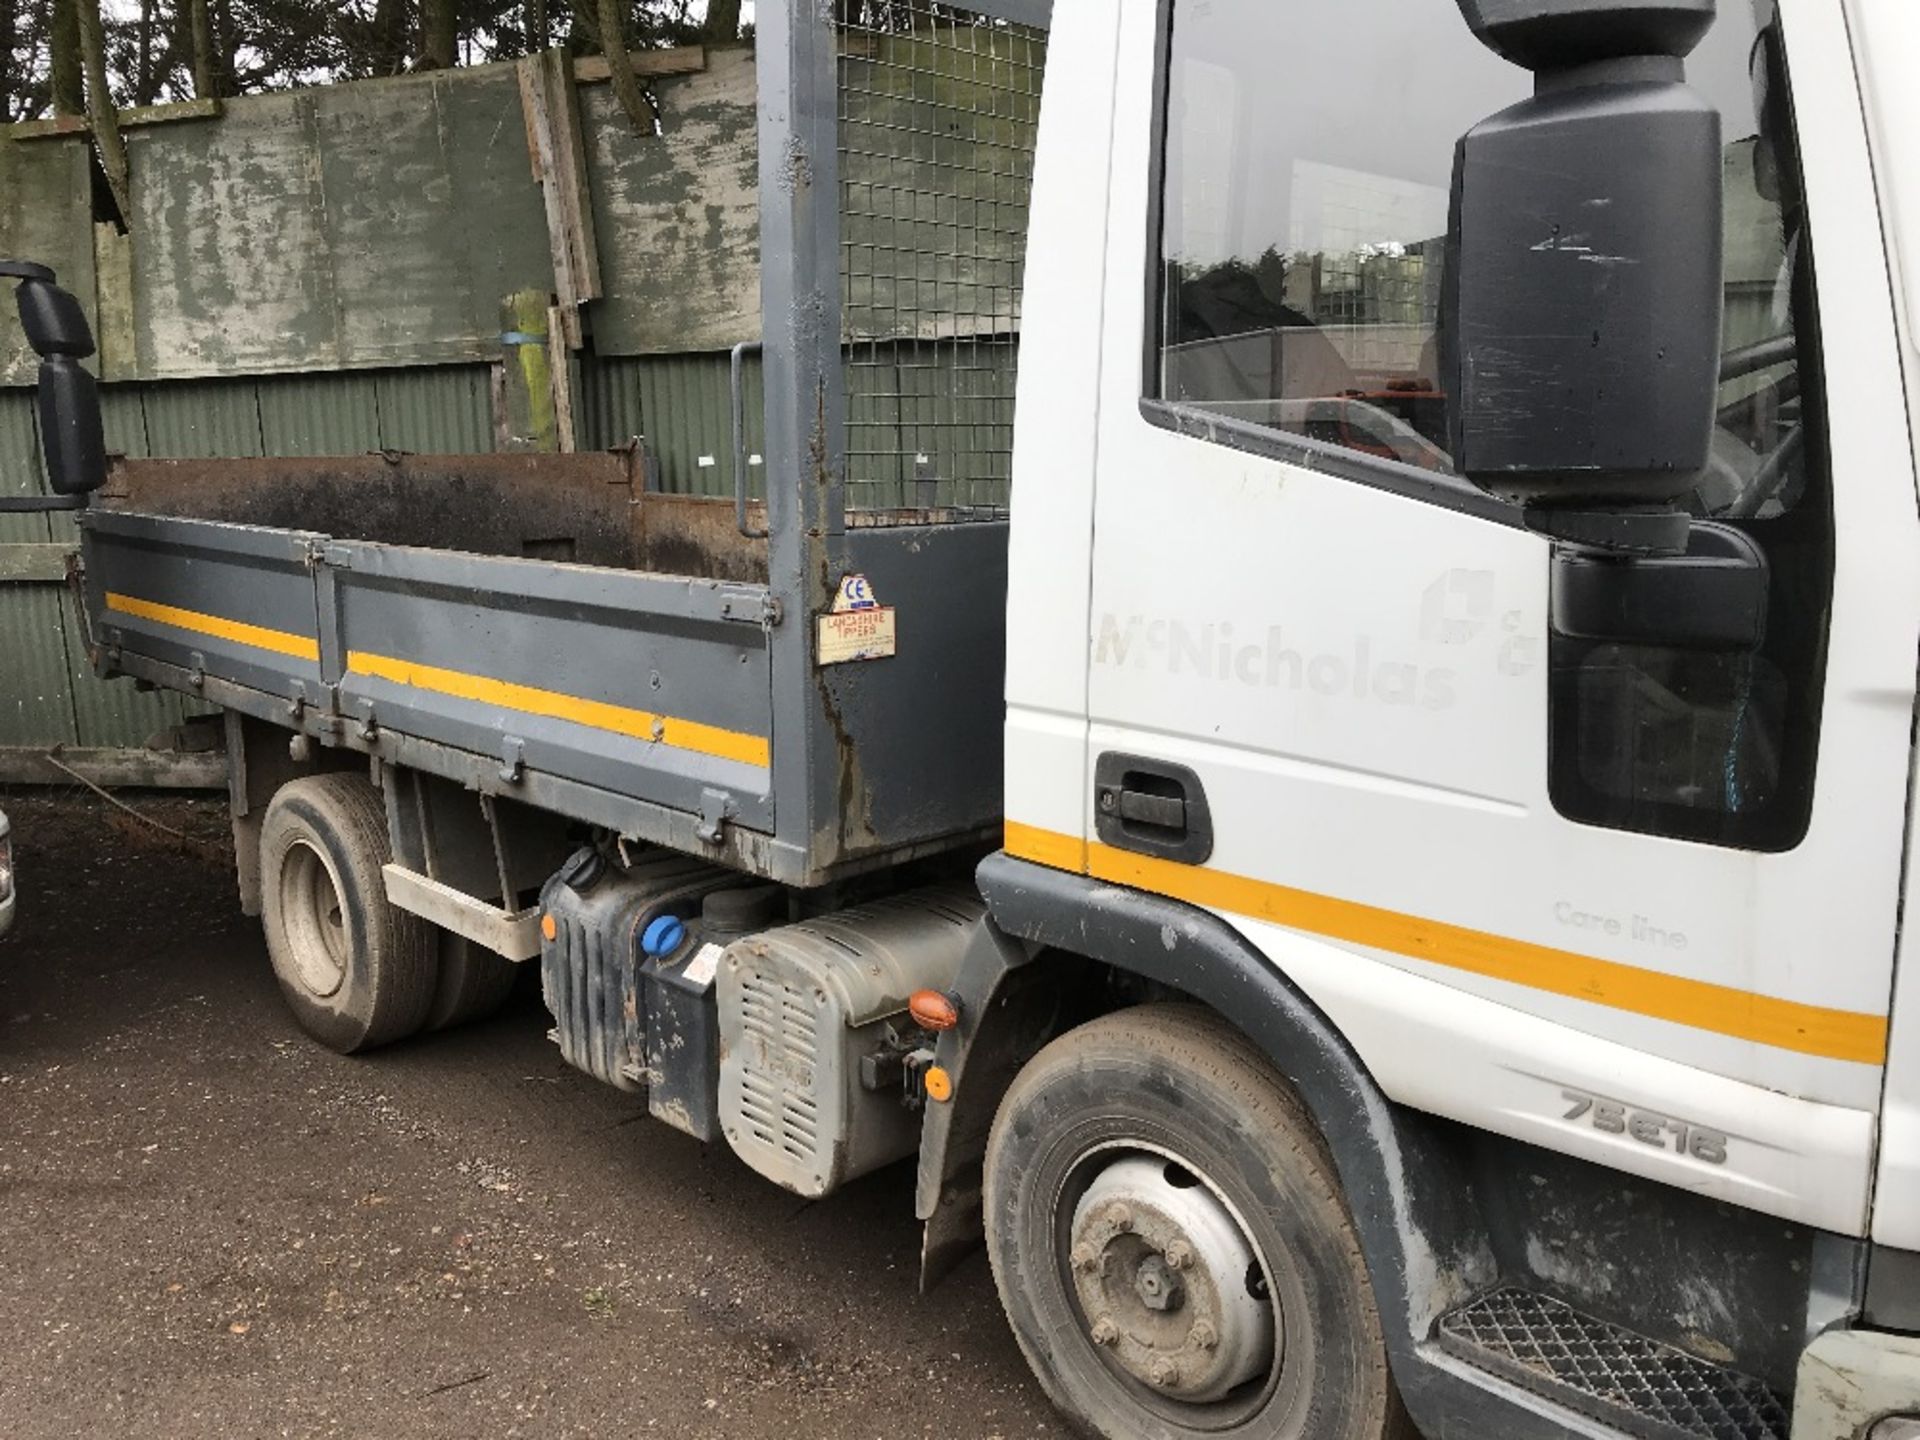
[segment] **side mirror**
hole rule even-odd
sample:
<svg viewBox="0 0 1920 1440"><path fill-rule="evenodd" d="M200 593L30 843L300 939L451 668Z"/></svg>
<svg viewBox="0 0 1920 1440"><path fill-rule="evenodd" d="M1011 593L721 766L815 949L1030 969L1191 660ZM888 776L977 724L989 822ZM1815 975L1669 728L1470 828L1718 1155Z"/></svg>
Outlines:
<svg viewBox="0 0 1920 1440"><path fill-rule="evenodd" d="M1535 95L1473 127L1456 145L1442 314L1452 450L1457 469L1492 494L1528 508L1531 522L1547 533L1600 549L1685 551L1687 522L1676 506L1708 462L1719 374L1722 294L1721 138L1718 110L1684 84L1684 58L1713 22L1715 0L1457 0L1469 24L1491 49L1537 72Z"/></svg>
<svg viewBox="0 0 1920 1440"><path fill-rule="evenodd" d="M36 403L50 488L62 496L84 496L105 483L107 468L102 416L95 379L78 362L94 353L93 338L77 298L54 284L55 273L43 266L12 261L0 262L0 275L20 280L16 298L22 329L40 360Z"/></svg>

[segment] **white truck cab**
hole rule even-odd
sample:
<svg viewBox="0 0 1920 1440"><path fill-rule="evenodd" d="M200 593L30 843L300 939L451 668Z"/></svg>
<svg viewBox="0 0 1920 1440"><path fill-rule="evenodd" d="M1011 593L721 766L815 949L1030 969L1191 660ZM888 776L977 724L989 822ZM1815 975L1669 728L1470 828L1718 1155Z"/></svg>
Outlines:
<svg viewBox="0 0 1920 1440"><path fill-rule="evenodd" d="M1672 501L1697 534L1725 529L1765 554L1763 639L1690 635L1685 583L1649 591L1584 624L1589 573L1632 567L1536 511L1488 498L1506 479L1456 465L1468 389L1552 411L1563 377L1524 344L1449 353L1448 321L1473 322L1459 276L1462 137L1490 116L1566 85L1607 84L1577 30L1492 51L1465 21L1578 6L1142 2L1057 9L1037 169L1023 341L1009 617L1007 854L1084 879L1207 911L1314 1009L1390 1105L1475 1131L1514 1233L1493 1267L1530 1288L1445 1317L1477 1285L1470 1262L1406 1255L1411 1350L1476 1364L1598 1417L1607 1408L1513 1337L1537 1322L1549 1346L1595 1339L1586 1311L1706 1357L1712 1318L1764 1301L1719 1284L1697 1257L1777 1222L1858 1244L1872 1310L1892 1328L1920 1329L1920 984L1896 978L1907 873L1920 577L1911 377L1920 250L1897 222L1920 179L1920 128L1903 74L1920 49L1913 7L1880 1L1598 7L1624 32L1656 10L1693 37L1622 83L1683 82L1718 119L1715 225L1649 230L1649 247L1700 244L1720 294L1696 318L1718 359L1705 462ZM1674 364L1688 325L1589 327L1537 272L1620 285L1673 257L1608 244L1608 163L1589 163L1568 208L1545 206L1507 281L1541 299L1529 341L1617 354L1620 388ZM1812 1304L1797 1323L1770 1312L1777 1388L1836 1314ZM1806 1387L1797 1435L1854 1435L1858 1414L1830 1421ZM1593 451L1660 444L1652 413L1633 434L1580 436ZM1517 1418L1472 1428L1429 1411L1431 1434L1523 1434ZM1742 1261L1818 1272L1820 1241L1809 1254ZM1915 1410L1914 1344L1896 1342ZM1613 157L1629 176L1653 161L1647 151ZM1059 1366L1055 1393L1087 1393ZM1535 1292L1574 1306L1535 1314Z"/></svg>

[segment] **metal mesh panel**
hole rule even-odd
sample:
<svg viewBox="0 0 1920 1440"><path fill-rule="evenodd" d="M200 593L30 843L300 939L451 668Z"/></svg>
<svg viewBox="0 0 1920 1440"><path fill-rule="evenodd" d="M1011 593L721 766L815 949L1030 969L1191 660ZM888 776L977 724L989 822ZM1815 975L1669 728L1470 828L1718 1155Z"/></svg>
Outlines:
<svg viewBox="0 0 1920 1440"><path fill-rule="evenodd" d="M1003 511L1008 499L1021 286L1046 33L929 0L842 0L839 70L842 288L847 404L847 508L955 507L962 516Z"/></svg>
<svg viewBox="0 0 1920 1440"><path fill-rule="evenodd" d="M1442 1349L1646 1440L1784 1440L1789 1428L1786 1408L1763 1383L1577 1311L1561 1301L1516 1287L1505 1287L1482 1296L1442 1318L1438 1329Z"/></svg>

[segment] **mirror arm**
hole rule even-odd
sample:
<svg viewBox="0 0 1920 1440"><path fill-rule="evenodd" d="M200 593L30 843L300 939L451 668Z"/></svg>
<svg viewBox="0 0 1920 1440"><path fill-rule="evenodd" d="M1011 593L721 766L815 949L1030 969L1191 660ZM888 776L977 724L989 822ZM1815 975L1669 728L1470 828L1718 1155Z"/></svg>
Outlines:
<svg viewBox="0 0 1920 1440"><path fill-rule="evenodd" d="M1525 527L1573 550L1631 558L1683 556L1687 551L1693 522L1685 512L1666 510L1566 510L1532 505L1523 511Z"/></svg>
<svg viewBox="0 0 1920 1440"><path fill-rule="evenodd" d="M1766 634L1771 571L1763 548L1742 530L1714 522L1693 522L1683 553L1629 558L1559 548L1554 554L1551 582L1552 628L1557 635L1587 641L1746 652L1760 650Z"/></svg>

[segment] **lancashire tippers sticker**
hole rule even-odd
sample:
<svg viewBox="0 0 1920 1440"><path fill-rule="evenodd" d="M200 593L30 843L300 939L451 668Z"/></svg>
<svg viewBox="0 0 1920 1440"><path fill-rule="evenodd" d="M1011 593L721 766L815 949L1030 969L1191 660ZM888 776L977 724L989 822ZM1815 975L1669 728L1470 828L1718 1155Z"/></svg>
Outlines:
<svg viewBox="0 0 1920 1440"><path fill-rule="evenodd" d="M817 663L821 666L892 657L896 652L896 618L894 608L880 605L870 582L863 575L849 574L842 579L832 610L817 617Z"/></svg>

